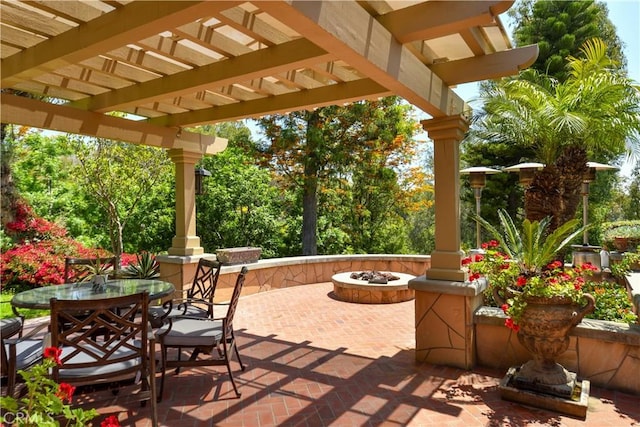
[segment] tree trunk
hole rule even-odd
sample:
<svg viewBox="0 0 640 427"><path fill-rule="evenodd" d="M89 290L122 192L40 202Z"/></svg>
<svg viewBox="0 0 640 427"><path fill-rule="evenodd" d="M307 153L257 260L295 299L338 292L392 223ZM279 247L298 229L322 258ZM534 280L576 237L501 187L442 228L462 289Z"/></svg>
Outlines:
<svg viewBox="0 0 640 427"><path fill-rule="evenodd" d="M582 183L586 174L588 173L587 160L587 154L583 147L573 146L575 147L567 147L556 162L557 166L562 178L562 199L563 205L561 211L560 224L564 223L574 218L578 207L581 201L581 193Z"/></svg>
<svg viewBox="0 0 640 427"><path fill-rule="evenodd" d="M548 216L553 217L548 231L553 231L561 225L575 217L581 194L581 184L588 169L586 165L586 151L581 147L567 147L559 157L554 164L546 166L536 173L532 182L525 192L525 217L532 221L538 221Z"/></svg>
<svg viewBox="0 0 640 427"><path fill-rule="evenodd" d="M558 169L553 165L548 165L536 173L533 180L530 185L525 191L525 217L531 221L539 221L551 215L552 219L549 229L552 230L556 229L558 225L558 214L561 208L562 203L561 178Z"/></svg>
<svg viewBox="0 0 640 427"><path fill-rule="evenodd" d="M0 142L1 146L0 159L0 187L1 191L0 214L0 221L3 228L9 223L15 221L15 203L17 199L16 189L12 177L11 169L12 151L12 142L7 141L7 133L9 125L5 123L0 123Z"/></svg>
<svg viewBox="0 0 640 427"><path fill-rule="evenodd" d="M302 236L302 249L303 255L317 255L317 238L316 234L317 224L317 178L313 177L306 177L303 193L303 213Z"/></svg>
<svg viewBox="0 0 640 427"><path fill-rule="evenodd" d="M306 155L304 164L303 193L303 213L302 236L302 249L303 255L317 255L317 192L319 167L317 155L317 147L322 142L318 139L322 138L321 132L318 131L319 119L316 112L310 112L307 117Z"/></svg>

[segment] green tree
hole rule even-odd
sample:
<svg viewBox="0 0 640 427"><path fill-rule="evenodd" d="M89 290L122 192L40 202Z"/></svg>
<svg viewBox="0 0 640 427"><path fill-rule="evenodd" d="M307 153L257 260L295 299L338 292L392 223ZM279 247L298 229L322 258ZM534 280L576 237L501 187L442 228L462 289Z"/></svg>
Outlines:
<svg viewBox="0 0 640 427"><path fill-rule="evenodd" d="M569 78L563 83L530 69L522 73L518 79L504 79L489 92L484 94L485 111L471 134L477 144L489 143L510 144L529 149L536 157L529 159L546 164L525 192L525 214L528 219L538 220L548 216L553 216L552 229L574 217L580 198L580 188L586 169L586 159L608 162L629 151L640 155L640 90L633 82L619 73L616 64L606 56L606 46L602 40L594 39L584 45L582 52L585 59L569 58Z"/></svg>
<svg viewBox="0 0 640 427"><path fill-rule="evenodd" d="M587 40L598 37L606 42L608 56L618 63L623 70L626 66L626 60L622 52L623 44L617 35L613 24L608 17L608 9L605 3L590 0L560 1L543 0L545 1L524 0L519 2L508 13L516 24L514 30L514 39L517 46L523 46L537 43L539 48L538 58L530 68L563 81L569 77L569 72L566 66L568 56L576 56L580 55L580 49Z"/></svg>
<svg viewBox="0 0 640 427"><path fill-rule="evenodd" d="M216 135L229 139L229 144L226 150L214 156L207 156L199 164L212 173L212 177L205 180L206 194L197 197L197 231L205 250L212 252L219 248L242 246L261 246L262 256L267 258L282 256L285 249L283 241L287 224L287 214L281 204L285 196L277 186L273 186L270 171L255 165L253 157L245 151L251 144L251 132L243 123L225 123L213 126L204 126L199 129L202 133Z"/></svg>
<svg viewBox="0 0 640 427"><path fill-rule="evenodd" d="M530 67L540 74L545 74L563 82L569 75L567 64L569 56L578 57L582 55L580 49L585 41L596 36L604 40L607 47L608 56L613 59L612 65L616 65L622 73L625 69L626 59L622 51L622 43L616 33L615 27L608 18L608 10L605 3L590 1L550 1L518 0L508 13L515 24L513 38L517 47L535 43L539 44L540 52L537 61ZM482 144L474 130L483 119L485 112L492 114L500 113L490 111L491 105L485 105L474 114L470 136L463 143L462 159L467 166L505 167L528 161L536 157L532 146L528 144L522 145L513 140L499 141L491 137L491 144ZM497 219L495 206L503 208L515 213L521 206L523 190L518 184L518 174L500 174L491 176L483 193L482 216L496 223ZM598 198L600 194L606 194L612 191L612 187L599 187L610 185L609 181L603 182L598 181L592 185L592 195L590 199L590 209L607 202ZM480 99L485 100L494 95L498 81L485 81L480 84ZM463 180L463 184L468 191L463 192L463 212L473 212L474 200L467 181ZM608 160L604 158L591 158L588 160L601 161ZM522 76L515 79L527 78L527 73Z"/></svg>
<svg viewBox="0 0 640 427"><path fill-rule="evenodd" d="M172 165L165 152L153 147L134 145L103 139L88 139L80 137L69 138L70 146L75 154L77 176L83 183L85 188L94 198L105 214L111 249L118 258L124 251L123 232L146 196L154 191L157 183L165 176L172 174Z"/></svg>
<svg viewBox="0 0 640 427"><path fill-rule="evenodd" d="M299 187L302 192L302 255L317 255L318 205L318 191L323 181L335 177L345 177L352 167L362 166L375 156L381 156L386 162L386 167L392 167L408 159L411 146L411 137L418 127L408 116L409 108L396 97L390 97L375 101L364 101L342 106L323 107L310 111L300 111L284 115L276 115L260 119L258 123L267 138L259 147L262 157L262 164L269 167L282 179L282 183L289 188Z"/></svg>

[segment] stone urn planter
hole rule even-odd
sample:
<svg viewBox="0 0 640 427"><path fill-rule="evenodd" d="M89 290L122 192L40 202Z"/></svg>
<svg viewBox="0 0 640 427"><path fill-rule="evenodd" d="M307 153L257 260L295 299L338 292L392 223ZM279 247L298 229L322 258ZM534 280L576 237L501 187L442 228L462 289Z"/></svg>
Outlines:
<svg viewBox="0 0 640 427"><path fill-rule="evenodd" d="M519 324L520 328L517 334L518 340L532 355L533 359L520 366L513 378L513 383L515 387L553 395L564 398L570 398L576 384L576 374L568 371L556 361L559 356L567 350L570 341L569 332L583 320L584 316L594 311L595 307L595 300L591 294L584 294L585 304L581 306L568 298L559 296L550 298L538 297L530 297L526 299L527 305ZM493 297L501 304L505 303L503 299L495 292Z"/></svg>

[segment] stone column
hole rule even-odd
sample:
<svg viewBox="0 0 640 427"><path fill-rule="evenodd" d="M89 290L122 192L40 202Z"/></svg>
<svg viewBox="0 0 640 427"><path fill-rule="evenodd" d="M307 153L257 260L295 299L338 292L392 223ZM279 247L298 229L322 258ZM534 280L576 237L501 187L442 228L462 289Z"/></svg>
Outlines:
<svg viewBox="0 0 640 427"><path fill-rule="evenodd" d="M435 249L431 255L431 267L426 273L427 279L465 281L465 274L461 269L461 261L464 254L460 248L461 233L460 226L460 184L459 161L459 145L468 128L469 124L466 118L460 115L425 120L421 123L434 143L435 210Z"/></svg>
<svg viewBox="0 0 640 427"><path fill-rule="evenodd" d="M434 142L435 206L435 249L431 255L431 265L424 276L420 276L410 281L409 285L415 292L416 361L470 369L475 363L473 312L482 304L482 294L485 284L476 282L470 283L466 282L466 275L460 266L463 254L460 248L459 157L459 144L468 128L468 121L463 116L448 116L422 121L423 127Z"/></svg>
<svg viewBox="0 0 640 427"><path fill-rule="evenodd" d="M168 250L168 255L186 256L203 254L204 250L200 245L200 240L196 233L195 177L195 165L202 157L201 153L188 152L181 149L169 149L168 154L175 165L176 221L176 234L172 240L172 246Z"/></svg>

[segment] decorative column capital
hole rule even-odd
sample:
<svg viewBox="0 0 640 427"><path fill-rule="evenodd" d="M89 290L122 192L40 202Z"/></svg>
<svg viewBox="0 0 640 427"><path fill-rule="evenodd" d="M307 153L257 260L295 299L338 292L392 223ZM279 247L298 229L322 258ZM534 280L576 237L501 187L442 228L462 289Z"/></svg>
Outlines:
<svg viewBox="0 0 640 427"><path fill-rule="evenodd" d="M469 127L470 123L468 118L464 113L459 115L440 117L421 121L421 124L424 130L428 132L430 138L434 140L449 139L454 139L458 141L462 140Z"/></svg>

